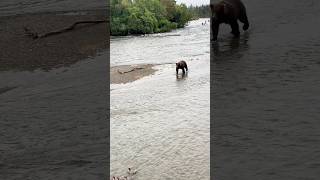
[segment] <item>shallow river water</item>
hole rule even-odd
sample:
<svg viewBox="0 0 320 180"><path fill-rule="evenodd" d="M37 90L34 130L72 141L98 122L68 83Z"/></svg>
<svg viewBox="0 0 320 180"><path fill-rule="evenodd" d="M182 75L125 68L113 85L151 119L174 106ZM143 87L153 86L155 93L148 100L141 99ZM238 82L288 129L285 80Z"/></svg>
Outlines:
<svg viewBox="0 0 320 180"><path fill-rule="evenodd" d="M64 67L47 71L37 70L32 72L24 71L21 72L9 71L0 72L0 179L3 180L47 179L45 180L68 179L84 180L93 179L105 179L107 175L106 167L108 162L108 148L106 140L109 134L107 116L108 112L107 101L108 81L105 75L108 73L107 54L103 53L93 59L91 58L77 63L69 67Z"/></svg>
<svg viewBox="0 0 320 180"><path fill-rule="evenodd" d="M218 43L212 44L211 63L209 56L209 25L202 26L203 19L191 23L186 28L168 33L139 37L111 38L111 66L126 64L149 63L162 64L155 67L159 69L155 74L131 83L111 86L111 175L125 175L127 168L132 167L139 171L134 179L209 179L209 162L213 167L213 178L221 180L239 179L282 180L319 179L320 139L319 103L320 63L320 2L316 0L243 0L247 7L251 26L248 32L242 33L239 40L233 39L227 26L221 28ZM0 179L67 179L73 177L77 179L100 179L105 178L107 127L100 124L105 122L107 109L105 103L107 55L104 54L88 61L48 72L1 72L0 81L0 134ZM5 0L0 3L0 15L20 14L26 12L32 12L39 7L41 11L88 8L89 4L78 1L67 6L60 6L69 1L13 1ZM191 68L188 76L182 79L176 79L174 63L180 59L186 60ZM213 123L213 161L209 161L209 133L210 123L209 114ZM214 113L209 113L210 102Z"/></svg>
<svg viewBox="0 0 320 180"><path fill-rule="evenodd" d="M271 0L267 1L261 0L243 0L247 6L249 19L251 23L250 30L246 33L242 33L240 40L233 40L228 26L223 26L220 32L218 43L212 44L212 59L211 64L212 82L213 134L213 177L220 180L241 179L279 179L284 180L319 179L320 139L320 116L319 112L320 72L320 2L315 0Z"/></svg>
<svg viewBox="0 0 320 180"><path fill-rule="evenodd" d="M192 21L186 28L167 33L136 37L116 38L111 39L111 65L148 63L161 65L154 67L159 70L153 75L129 84L111 85L111 143L111 175L117 176L125 175L128 167L132 167L138 170L135 179L209 179L210 124L210 60L209 25L200 24L208 19ZM190 68L187 76L177 78L175 72L175 62L181 59L186 60Z"/></svg>
<svg viewBox="0 0 320 180"><path fill-rule="evenodd" d="M82 10L87 10L91 9L95 10L100 9L106 9L108 3L104 0L90 0L90 4L87 0L1 0L0 5L0 16L12 15L28 13L49 12L59 11Z"/></svg>

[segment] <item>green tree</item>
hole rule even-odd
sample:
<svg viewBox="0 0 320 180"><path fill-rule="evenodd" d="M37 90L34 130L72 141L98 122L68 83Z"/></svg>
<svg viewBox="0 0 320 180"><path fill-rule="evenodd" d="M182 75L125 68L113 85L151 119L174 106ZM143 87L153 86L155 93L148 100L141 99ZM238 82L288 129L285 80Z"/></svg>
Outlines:
<svg viewBox="0 0 320 180"><path fill-rule="evenodd" d="M176 9L175 10L176 2L175 0L160 0L161 4L165 7L166 11L166 16L169 21L173 20L174 17L174 13Z"/></svg>
<svg viewBox="0 0 320 180"><path fill-rule="evenodd" d="M181 28L185 26L186 24L191 18L192 17L190 12L188 10L186 6L187 5L182 4L181 5L177 5L176 8L174 15L174 23L175 21L178 25L178 28Z"/></svg>
<svg viewBox="0 0 320 180"><path fill-rule="evenodd" d="M111 0L111 35L117 35L140 34L145 34L163 32L167 32L173 29L177 28L181 28L185 26L187 22L191 20L191 14L188 8L184 5L177 5L174 0Z"/></svg>

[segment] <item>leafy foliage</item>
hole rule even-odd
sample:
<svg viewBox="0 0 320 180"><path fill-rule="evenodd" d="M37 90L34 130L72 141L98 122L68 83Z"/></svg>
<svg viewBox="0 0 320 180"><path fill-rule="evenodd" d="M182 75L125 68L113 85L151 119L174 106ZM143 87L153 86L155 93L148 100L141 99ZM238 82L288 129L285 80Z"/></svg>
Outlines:
<svg viewBox="0 0 320 180"><path fill-rule="evenodd" d="M176 28L182 28L192 19L192 15L188 9L184 4L178 5L176 4L175 0L111 0L111 35L115 35L142 34L146 34L162 32L166 32Z"/></svg>

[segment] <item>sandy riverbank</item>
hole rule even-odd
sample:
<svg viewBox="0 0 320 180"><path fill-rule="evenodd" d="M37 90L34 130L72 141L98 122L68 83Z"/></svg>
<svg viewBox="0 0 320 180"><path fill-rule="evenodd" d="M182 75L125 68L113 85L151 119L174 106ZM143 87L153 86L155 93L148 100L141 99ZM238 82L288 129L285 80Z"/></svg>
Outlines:
<svg viewBox="0 0 320 180"><path fill-rule="evenodd" d="M152 68L155 66L151 64L141 64L139 65L127 65L115 66L110 68L110 83L113 84L118 84L132 82L146 76L153 74L156 70L156 69Z"/></svg>
<svg viewBox="0 0 320 180"><path fill-rule="evenodd" d="M70 26L76 22L83 21L87 21L106 20L106 10L96 10L94 11L74 11L62 12L40 13L29 14L0 17L0 34L1 38L0 45L2 49L0 53L0 71L14 70L23 71L32 71L37 69L48 70L59 67L71 65L79 61L95 55L101 51L105 51L110 47L108 41L109 37L108 24L106 23L78 25L72 30L62 33L42 38L34 39L26 34L25 27L40 35L46 33L63 29ZM140 65L123 65L110 68L110 79L112 84L128 83L152 74L156 71L151 64L142 64Z"/></svg>
<svg viewBox="0 0 320 180"><path fill-rule="evenodd" d="M34 32L42 34L63 29L79 21L87 21L106 20L107 14L107 10L96 10L94 11L60 12L48 13L42 13L18 15L12 16L0 17L0 47L2 48L0 54L0 71L13 70L32 70L39 69L48 70L50 69L73 64L81 60L95 55L100 51L106 50L109 46L108 38L109 33L106 22L97 24L81 24L76 26L73 30L39 39L33 39L29 36L26 35L24 28L26 27Z"/></svg>

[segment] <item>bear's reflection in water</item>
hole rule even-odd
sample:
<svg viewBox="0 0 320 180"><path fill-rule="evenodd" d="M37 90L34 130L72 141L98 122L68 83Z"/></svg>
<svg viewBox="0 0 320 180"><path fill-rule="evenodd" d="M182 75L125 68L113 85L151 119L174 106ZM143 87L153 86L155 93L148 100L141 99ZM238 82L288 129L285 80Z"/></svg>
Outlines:
<svg viewBox="0 0 320 180"><path fill-rule="evenodd" d="M248 50L249 48L249 43L248 45L249 37L250 33L247 31L243 33L243 34L240 38L236 38L232 37L232 38L221 39L221 41L219 42L215 42L211 41L211 51L210 55L212 60L216 60L216 57L221 57L219 58L232 56L243 52Z"/></svg>
<svg viewBox="0 0 320 180"><path fill-rule="evenodd" d="M176 74L176 80L178 81L185 80L188 76L188 70L186 73Z"/></svg>

